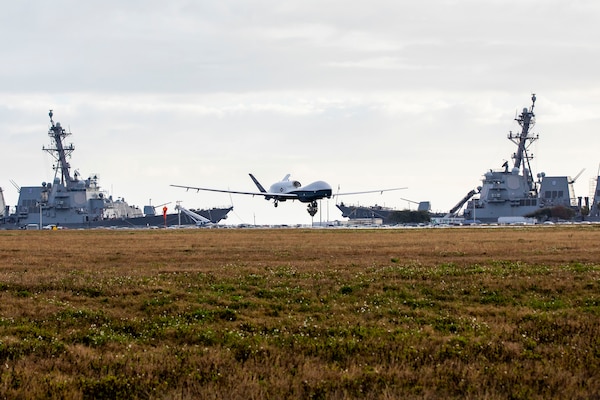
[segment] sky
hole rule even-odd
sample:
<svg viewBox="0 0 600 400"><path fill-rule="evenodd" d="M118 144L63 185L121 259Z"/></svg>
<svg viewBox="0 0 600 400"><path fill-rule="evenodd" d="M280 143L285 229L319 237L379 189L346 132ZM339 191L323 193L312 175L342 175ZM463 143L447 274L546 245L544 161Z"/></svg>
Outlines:
<svg viewBox="0 0 600 400"><path fill-rule="evenodd" d="M414 209L418 201L431 201L433 211L448 211L470 190L480 185L483 173L500 167L517 148L506 136L520 130L513 118L536 97L534 133L540 136L530 149L534 174L579 176L574 186L577 196L587 196L600 165L600 26L600 3L592 0L427 0L416 2L373 0L368 2L321 0L119 1L31 0L5 3L0 17L0 135L2 146L0 183L7 205L17 205L17 186L32 186L53 181L53 160L41 147L50 145L48 109L73 134L66 139L76 147L69 163L83 178L96 173L105 192L140 207L147 204L174 207L177 201L189 209L234 205L226 224L311 224L305 203L283 202L277 208L260 197L184 191L170 184L241 190L256 190L247 173L253 173L266 188L289 173L304 185L324 179L339 193L404 186L402 191L324 199L314 220L343 220L335 202Z"/></svg>

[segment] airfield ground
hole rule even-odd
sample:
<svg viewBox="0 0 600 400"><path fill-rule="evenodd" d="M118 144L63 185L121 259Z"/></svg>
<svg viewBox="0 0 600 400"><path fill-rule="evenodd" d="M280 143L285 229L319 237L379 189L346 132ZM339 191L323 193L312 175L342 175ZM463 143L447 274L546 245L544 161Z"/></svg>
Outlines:
<svg viewBox="0 0 600 400"><path fill-rule="evenodd" d="M30 231L0 231L0 398L175 398L248 398L484 398L488 399L575 398L598 398L600 388L600 227L594 225L500 228L359 230L341 229L265 229Z"/></svg>

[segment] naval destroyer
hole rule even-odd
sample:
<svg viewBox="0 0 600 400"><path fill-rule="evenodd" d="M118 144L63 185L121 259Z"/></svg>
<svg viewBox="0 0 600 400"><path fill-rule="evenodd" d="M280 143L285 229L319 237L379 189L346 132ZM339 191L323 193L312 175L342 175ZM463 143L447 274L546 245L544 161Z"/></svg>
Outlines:
<svg viewBox="0 0 600 400"><path fill-rule="evenodd" d="M535 93L531 99L532 103L530 108L524 108L521 113L515 119L521 130L517 133L509 132L507 138L517 146L517 150L512 156L512 167L507 160L500 169L487 171L483 176L481 186L468 192L445 217L456 217L466 203L462 215L466 221L490 223L530 216L544 208L564 207L572 210L577 214L581 208L580 200L575 197L573 185L575 180L568 176L546 176L543 172L537 174L535 180L531 168L531 162L533 155L529 152L529 148L532 143L539 139L539 135L530 132L535 124L535 115L534 110L536 98Z"/></svg>
<svg viewBox="0 0 600 400"><path fill-rule="evenodd" d="M53 183L44 182L39 186L26 186L18 187L19 197L15 213L9 214L9 207L3 204L2 224L4 228L22 228L34 225L79 228L108 227L137 227L187 225L199 225L207 222L216 223L226 218L233 207L216 208L197 210L188 210L178 205L176 213L167 213L167 208L163 207L158 214L153 206L145 206L143 210L129 204L122 198L115 199L101 190L96 174L82 180L77 171L72 174L69 159L74 150L74 145L65 143L65 138L71 134L65 130L59 122L54 122L52 109L49 111L50 125L48 134L51 139L51 146L41 148L55 158Z"/></svg>
<svg viewBox="0 0 600 400"><path fill-rule="evenodd" d="M530 108L525 108L515 119L521 129L519 133L508 133L508 139L518 147L512 158L512 166L506 161L499 170L490 169L483 175L482 184L475 189L469 191L447 214L430 214L433 223L449 223L453 224L472 223L494 223L513 220L518 221L543 209L549 209L560 206L573 210L580 217L580 209L590 209L589 220L600 220L600 173L596 181L596 188L593 201L590 207L589 198L584 198L585 202L582 206L582 198L575 198L573 184L576 180L568 176L546 176L543 172L536 175L535 180L531 168L533 156L529 151L530 145L540 137L531 132L535 124L535 115L534 111L536 99L535 93L531 99L532 103ZM379 206L349 206L342 203L336 206L342 211L343 216L352 219L380 218L384 224L392 222L390 218L395 209ZM429 202L421 202L418 209L429 211Z"/></svg>

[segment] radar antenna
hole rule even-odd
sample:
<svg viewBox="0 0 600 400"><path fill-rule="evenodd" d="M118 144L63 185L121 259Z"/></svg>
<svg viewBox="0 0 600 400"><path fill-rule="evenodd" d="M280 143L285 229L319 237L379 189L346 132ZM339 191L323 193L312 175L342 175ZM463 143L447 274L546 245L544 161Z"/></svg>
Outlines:
<svg viewBox="0 0 600 400"><path fill-rule="evenodd" d="M533 177L530 165L530 161L533 157L533 155L528 153L528 149L531 144L539 138L539 135L530 135L530 130L535 124L535 117L534 110L536 98L536 94L532 94L532 104L529 110L525 107L521 114L515 119L521 127L522 129L521 133L514 135L511 130L508 136L509 139L518 146L517 152L513 154L512 158L514 159L513 167L520 171L523 167L523 175L526 176L530 187L533 189L534 183Z"/></svg>
<svg viewBox="0 0 600 400"><path fill-rule="evenodd" d="M73 185L74 181L70 174L70 165L67 160L75 149L73 144L65 145L63 140L72 133L66 131L61 125L60 122L53 122L53 110L49 110L49 114L51 125L49 129L48 134L52 139L53 142L50 147L43 146L42 149L50 154L57 162L54 166L55 174L55 179L60 174L60 179L61 183L70 189Z"/></svg>

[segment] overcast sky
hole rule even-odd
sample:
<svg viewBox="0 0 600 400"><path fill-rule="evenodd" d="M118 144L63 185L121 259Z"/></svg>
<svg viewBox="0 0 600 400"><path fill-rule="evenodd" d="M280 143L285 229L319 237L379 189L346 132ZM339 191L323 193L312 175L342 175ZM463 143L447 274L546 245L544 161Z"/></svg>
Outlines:
<svg viewBox="0 0 600 400"><path fill-rule="evenodd" d="M16 205L18 194L11 181L25 187L53 180L52 158L40 149L50 144L48 111L74 134L67 139L76 146L70 164L84 177L98 173L103 190L136 205L183 202L190 209L234 204L227 223L311 223L305 204L284 202L276 209L262 198L212 193L188 193L169 184L250 190L256 189L247 174L251 171L266 187L289 173L303 184L323 179L342 192L406 186L403 192L345 197L343 202L364 205L380 204L401 209L416 206L402 199L431 201L434 210L447 211L480 182L484 171L500 168L517 148L505 136L519 128L514 121L516 113L531 104L531 93L537 93L535 133L541 138L532 147L534 173L575 176L585 167L575 186L577 196L587 196L600 164L600 27L600 2L591 0L381 1L151 1L7 1L0 15L0 130L2 145L0 182L7 204ZM321 219L342 219L334 200L322 203Z"/></svg>

